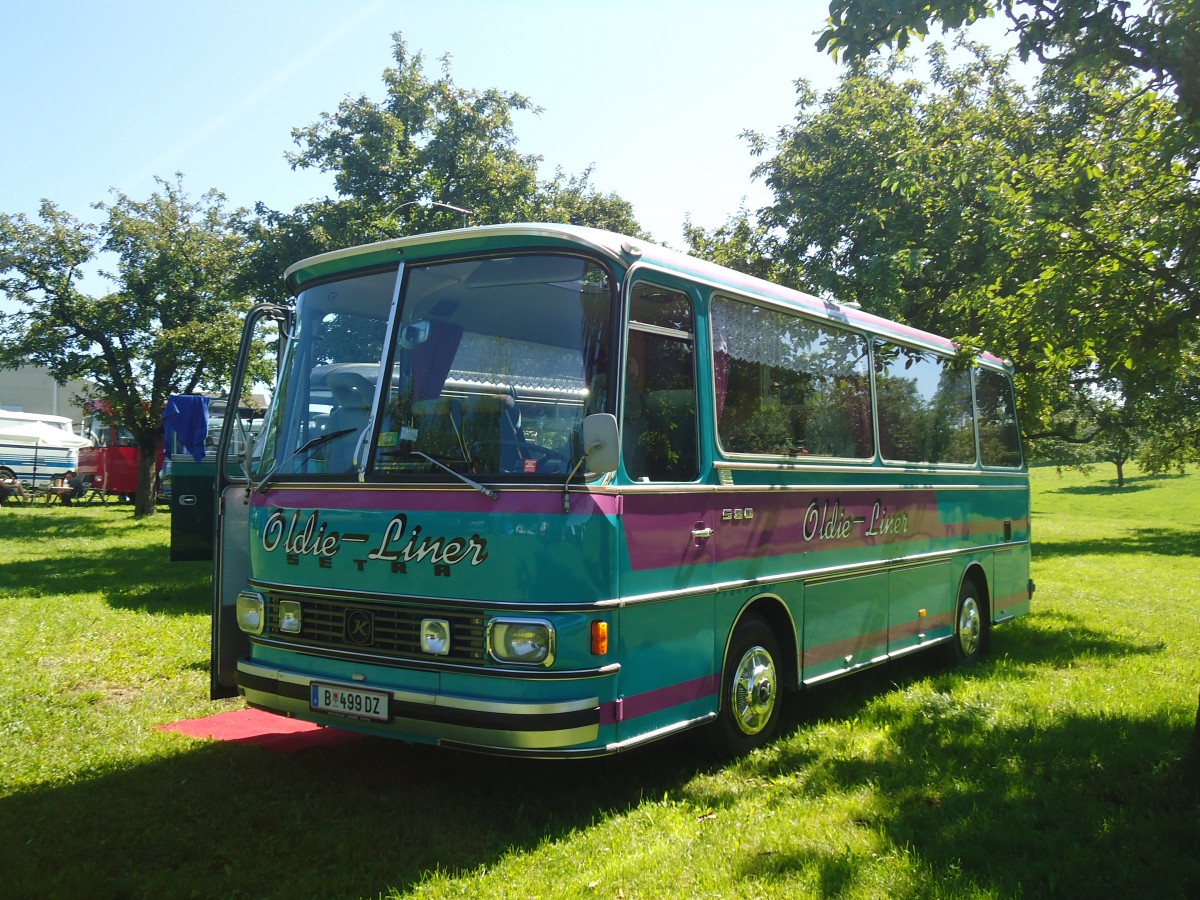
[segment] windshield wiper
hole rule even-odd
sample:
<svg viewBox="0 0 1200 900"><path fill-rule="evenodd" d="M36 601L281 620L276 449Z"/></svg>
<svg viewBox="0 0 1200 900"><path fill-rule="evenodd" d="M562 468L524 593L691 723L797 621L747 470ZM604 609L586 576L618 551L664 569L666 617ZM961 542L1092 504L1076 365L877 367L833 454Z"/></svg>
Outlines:
<svg viewBox="0 0 1200 900"><path fill-rule="evenodd" d="M354 432L358 429L352 427L316 436L305 443L278 463L258 482L254 486L254 492L263 493L267 485L282 465L326 443Z"/></svg>
<svg viewBox="0 0 1200 900"><path fill-rule="evenodd" d="M358 429L352 427L317 436L311 439L296 450L289 458L290 459L305 453L337 438L352 433Z"/></svg>
<svg viewBox="0 0 1200 900"><path fill-rule="evenodd" d="M458 472L422 451L412 450L410 454L420 457L448 473L469 486L483 494L493 501L498 500L498 493Z"/></svg>

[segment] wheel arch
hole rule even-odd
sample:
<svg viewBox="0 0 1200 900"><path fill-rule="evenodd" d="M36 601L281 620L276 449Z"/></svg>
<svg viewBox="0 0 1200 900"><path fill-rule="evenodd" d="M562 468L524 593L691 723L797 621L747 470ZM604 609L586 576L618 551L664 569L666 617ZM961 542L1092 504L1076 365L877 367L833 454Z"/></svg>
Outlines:
<svg viewBox="0 0 1200 900"><path fill-rule="evenodd" d="M782 686L791 689L799 688L800 681L799 648L796 624L791 612L784 600L776 594L764 593L755 596L746 602L731 622L720 656L722 664L728 652L729 645L740 622L748 615L755 615L764 620L779 642L780 656L779 664L782 676Z"/></svg>

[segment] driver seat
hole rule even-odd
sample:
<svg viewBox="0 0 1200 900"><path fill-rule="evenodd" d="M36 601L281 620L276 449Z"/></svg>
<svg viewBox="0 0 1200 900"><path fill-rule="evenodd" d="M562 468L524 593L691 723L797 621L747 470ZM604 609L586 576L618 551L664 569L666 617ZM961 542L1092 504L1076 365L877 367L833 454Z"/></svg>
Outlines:
<svg viewBox="0 0 1200 900"><path fill-rule="evenodd" d="M370 381L360 374L351 371L331 372L326 381L337 405L331 411L325 426L326 433L330 434L341 431L350 431L331 442L328 453L328 472L339 473L350 471L353 464L353 453L362 432L368 425L374 392Z"/></svg>

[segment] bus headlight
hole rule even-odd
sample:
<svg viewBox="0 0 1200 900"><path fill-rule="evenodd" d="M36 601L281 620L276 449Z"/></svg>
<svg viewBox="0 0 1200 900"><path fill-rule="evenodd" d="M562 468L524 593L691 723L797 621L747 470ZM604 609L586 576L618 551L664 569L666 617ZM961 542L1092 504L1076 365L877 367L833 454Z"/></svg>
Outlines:
<svg viewBox="0 0 1200 900"><path fill-rule="evenodd" d="M421 627L421 647L423 652L436 655L446 655L450 652L451 636L451 628L449 620L427 618L422 620Z"/></svg>
<svg viewBox="0 0 1200 900"><path fill-rule="evenodd" d="M553 661L555 637L553 626L545 620L521 619L494 619L489 623L488 636L489 653L499 662L549 666Z"/></svg>
<svg viewBox="0 0 1200 900"><path fill-rule="evenodd" d="M261 634L263 630L265 621L265 599L260 593L249 591L241 591L236 598L236 616L238 624L242 631L252 634Z"/></svg>
<svg viewBox="0 0 1200 900"><path fill-rule="evenodd" d="M299 601L289 600L279 601L279 627L281 632L295 634L299 634L302 629L302 613Z"/></svg>

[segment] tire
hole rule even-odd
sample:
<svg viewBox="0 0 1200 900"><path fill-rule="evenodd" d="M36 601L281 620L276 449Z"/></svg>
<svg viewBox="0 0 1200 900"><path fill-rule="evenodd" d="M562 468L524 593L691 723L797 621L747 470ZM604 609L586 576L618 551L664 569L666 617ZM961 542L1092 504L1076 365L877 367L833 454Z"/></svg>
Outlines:
<svg viewBox="0 0 1200 900"><path fill-rule="evenodd" d="M709 749L717 758L729 758L743 755L770 742L777 732L781 718L782 698L779 674L779 643L764 619L749 613L735 627L727 652L721 675L720 706L716 720L706 729Z"/></svg>
<svg viewBox="0 0 1200 900"><path fill-rule="evenodd" d="M986 647L988 631L988 621L985 602L982 598L982 593L976 581L969 577L964 579L960 587L955 609L952 637L948 647L951 664L966 666L975 665L982 657Z"/></svg>
<svg viewBox="0 0 1200 900"><path fill-rule="evenodd" d="M14 471L6 466L0 466L0 478L11 480L16 480L16 476Z"/></svg>

